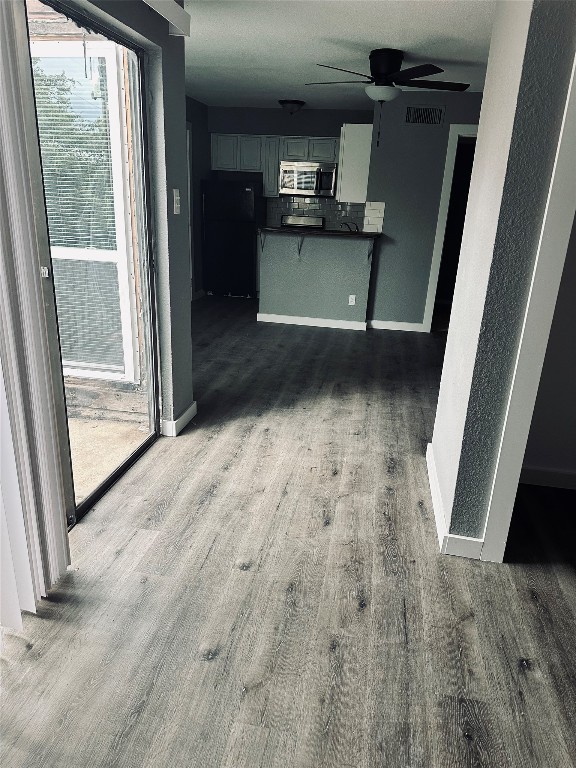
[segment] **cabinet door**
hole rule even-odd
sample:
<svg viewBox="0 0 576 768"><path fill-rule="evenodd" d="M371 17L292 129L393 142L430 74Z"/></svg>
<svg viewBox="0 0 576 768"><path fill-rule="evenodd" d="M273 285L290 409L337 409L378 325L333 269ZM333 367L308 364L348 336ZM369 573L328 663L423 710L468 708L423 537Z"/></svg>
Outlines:
<svg viewBox="0 0 576 768"><path fill-rule="evenodd" d="M240 135L238 138L239 164L239 170L246 171L262 171L262 137L257 135Z"/></svg>
<svg viewBox="0 0 576 768"><path fill-rule="evenodd" d="M338 201L345 202L361 203L366 202L372 138L372 124L344 124L341 133L337 187L336 197Z"/></svg>
<svg viewBox="0 0 576 768"><path fill-rule="evenodd" d="M211 139L211 150L212 162L211 166L213 170L238 170L238 136L229 134L212 134Z"/></svg>
<svg viewBox="0 0 576 768"><path fill-rule="evenodd" d="M280 151L281 153L280 160L304 161L308 160L308 153L309 137L282 137Z"/></svg>
<svg viewBox="0 0 576 768"><path fill-rule="evenodd" d="M276 136L269 136L264 138L263 178L264 180L264 197L278 197L279 165L280 137Z"/></svg>
<svg viewBox="0 0 576 768"><path fill-rule="evenodd" d="M319 138L311 137L309 140L309 155L308 159L312 161L323 162L336 162L337 158L337 148L338 140L335 138Z"/></svg>

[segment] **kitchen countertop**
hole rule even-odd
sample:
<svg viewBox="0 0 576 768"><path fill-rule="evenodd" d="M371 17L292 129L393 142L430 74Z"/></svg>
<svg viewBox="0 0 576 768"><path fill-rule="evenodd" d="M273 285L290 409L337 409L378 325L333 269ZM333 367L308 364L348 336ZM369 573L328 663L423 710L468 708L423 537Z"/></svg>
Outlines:
<svg viewBox="0 0 576 768"><path fill-rule="evenodd" d="M372 239L377 237L382 233L372 232L360 232L345 230L330 230L319 228L282 226L280 227L260 227L258 231L304 236L313 236L328 237L333 236L349 238Z"/></svg>

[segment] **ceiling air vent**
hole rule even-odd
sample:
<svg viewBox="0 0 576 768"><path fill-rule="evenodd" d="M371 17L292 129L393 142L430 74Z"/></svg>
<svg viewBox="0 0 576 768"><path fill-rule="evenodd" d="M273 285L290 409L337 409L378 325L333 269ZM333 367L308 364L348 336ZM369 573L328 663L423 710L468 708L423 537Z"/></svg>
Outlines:
<svg viewBox="0 0 576 768"><path fill-rule="evenodd" d="M415 124L437 125L442 124L444 119L445 107L412 106L408 106L406 112L406 117L405 122Z"/></svg>

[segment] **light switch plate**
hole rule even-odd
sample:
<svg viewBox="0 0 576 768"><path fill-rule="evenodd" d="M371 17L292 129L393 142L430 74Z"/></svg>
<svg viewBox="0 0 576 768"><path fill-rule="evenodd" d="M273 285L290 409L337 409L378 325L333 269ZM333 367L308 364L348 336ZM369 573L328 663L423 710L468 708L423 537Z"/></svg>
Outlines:
<svg viewBox="0 0 576 768"><path fill-rule="evenodd" d="M175 188L173 190L173 213L176 215L180 214L180 190Z"/></svg>

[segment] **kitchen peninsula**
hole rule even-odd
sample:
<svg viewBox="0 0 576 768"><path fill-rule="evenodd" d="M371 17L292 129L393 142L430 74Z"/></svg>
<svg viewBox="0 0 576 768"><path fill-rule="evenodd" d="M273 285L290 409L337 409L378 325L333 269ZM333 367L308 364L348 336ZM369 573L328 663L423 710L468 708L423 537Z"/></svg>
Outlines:
<svg viewBox="0 0 576 768"><path fill-rule="evenodd" d="M260 309L258 316L259 321L291 324L366 330L366 317L373 248L377 233L331 230L282 226L278 227L262 227L258 233Z"/></svg>

